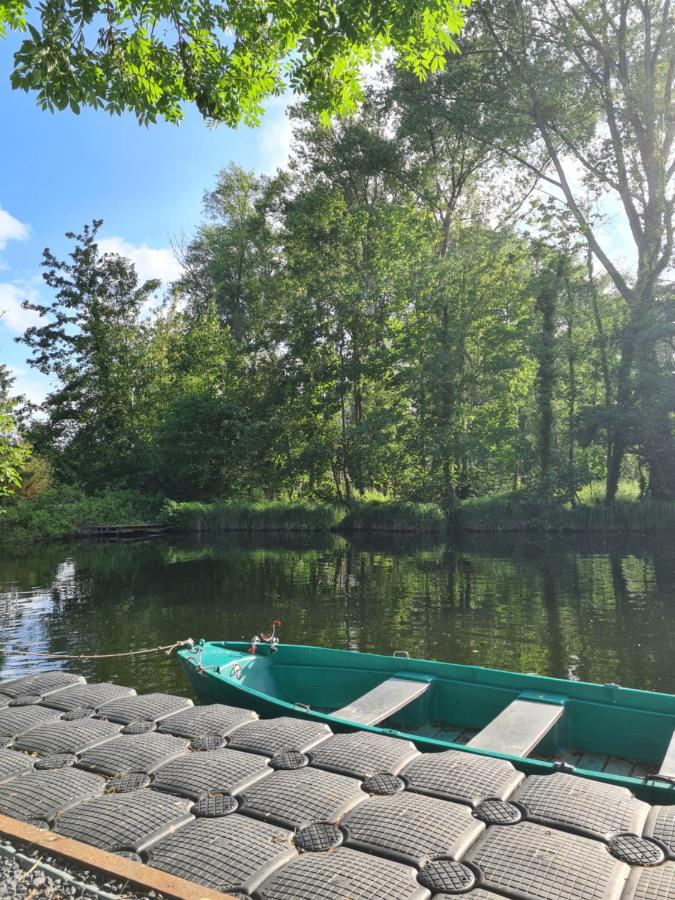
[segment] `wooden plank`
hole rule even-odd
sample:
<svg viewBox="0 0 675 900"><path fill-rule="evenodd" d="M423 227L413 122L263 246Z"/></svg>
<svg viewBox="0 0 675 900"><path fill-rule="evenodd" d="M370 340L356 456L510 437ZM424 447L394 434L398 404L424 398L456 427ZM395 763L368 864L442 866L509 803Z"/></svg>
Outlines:
<svg viewBox="0 0 675 900"><path fill-rule="evenodd" d="M580 751L567 749L554 755L555 760L557 761L566 763L570 765L577 766L582 755Z"/></svg>
<svg viewBox="0 0 675 900"><path fill-rule="evenodd" d="M629 776L631 772L634 768L635 764L629 760L615 757L609 757L604 767L603 771L610 774L625 776Z"/></svg>
<svg viewBox="0 0 675 900"><path fill-rule="evenodd" d="M479 733L477 729L471 728L464 728L455 739L455 742L459 744L466 745Z"/></svg>
<svg viewBox="0 0 675 900"><path fill-rule="evenodd" d="M494 719L474 737L467 742L467 746L478 749L490 750L516 756L526 756L536 747L561 717L564 711L563 705L539 702L518 698L511 703Z"/></svg>
<svg viewBox="0 0 675 900"><path fill-rule="evenodd" d="M444 725L437 723L430 723L414 730L414 734L429 738L454 742L461 732L461 726Z"/></svg>
<svg viewBox="0 0 675 900"><path fill-rule="evenodd" d="M674 731L664 758L659 771L659 774L671 777L675 777L675 731Z"/></svg>
<svg viewBox="0 0 675 900"><path fill-rule="evenodd" d="M333 716L356 723L367 725L376 725L406 706L429 689L430 682L413 680L395 676L384 681L373 689L342 708L333 712Z"/></svg>
<svg viewBox="0 0 675 900"><path fill-rule="evenodd" d="M192 882L137 862L46 830L42 829L0 814L0 834L21 844L27 844L80 865L85 868L95 870L145 891L153 891L173 900L235 900L232 896Z"/></svg>
<svg viewBox="0 0 675 900"><path fill-rule="evenodd" d="M607 761L607 754L588 753L584 753L579 760L577 764L578 767L592 771L602 771Z"/></svg>

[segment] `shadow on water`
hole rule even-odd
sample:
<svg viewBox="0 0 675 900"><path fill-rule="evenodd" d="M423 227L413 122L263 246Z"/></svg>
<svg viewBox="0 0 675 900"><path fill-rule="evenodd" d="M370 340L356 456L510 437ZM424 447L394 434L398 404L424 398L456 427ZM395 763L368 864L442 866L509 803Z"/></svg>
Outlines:
<svg viewBox="0 0 675 900"><path fill-rule="evenodd" d="M25 657L0 649L0 670L4 679L38 668L65 665L37 657L37 652L106 653L164 644L186 637L248 639L275 617L282 618L284 640L389 653L402 648L416 656L675 692L672 648L675 644L675 549L672 540L615 540L575 536L540 539L468 535L442 542L432 536L354 536L280 534L254 535L234 534L204 538L180 537L126 544L57 544L0 550L0 645L27 648ZM147 690L187 691L174 660L161 656L71 662L67 667L98 680L113 680Z"/></svg>

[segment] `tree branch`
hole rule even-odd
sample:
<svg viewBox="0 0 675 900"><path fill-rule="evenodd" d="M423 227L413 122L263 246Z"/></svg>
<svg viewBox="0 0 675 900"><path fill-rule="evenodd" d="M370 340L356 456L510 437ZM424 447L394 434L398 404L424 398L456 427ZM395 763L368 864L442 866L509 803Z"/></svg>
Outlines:
<svg viewBox="0 0 675 900"><path fill-rule="evenodd" d="M560 185L569 208L596 255L621 294L628 303L632 304L634 300L634 294L617 268L604 251L575 198L565 171L547 127L535 105L533 109L537 124L553 164L560 180Z"/></svg>

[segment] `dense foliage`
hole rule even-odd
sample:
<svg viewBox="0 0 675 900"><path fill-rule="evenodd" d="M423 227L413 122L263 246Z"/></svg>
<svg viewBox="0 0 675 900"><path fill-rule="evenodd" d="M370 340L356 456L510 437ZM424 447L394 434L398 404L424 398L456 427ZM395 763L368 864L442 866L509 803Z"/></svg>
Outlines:
<svg viewBox="0 0 675 900"><path fill-rule="evenodd" d="M6 366L0 364L0 500L12 494L21 484L21 477L30 457L30 448L18 435L16 422L13 414L16 401L10 398L10 391L13 381Z"/></svg>
<svg viewBox="0 0 675 900"><path fill-rule="evenodd" d="M122 487L183 501L252 501L359 502L363 521L371 514L365 501L373 492L400 500L434 504L451 514L463 503L466 521L509 514L531 518L585 502L584 486L602 480L606 499L614 503L622 477L655 502L675 500L675 334L671 271L673 230L672 26L667 3L583 2L565 5L571 15L559 16L558 5L495 0L469 16L462 53L424 83L394 68L372 86L358 115L323 128L312 105L295 109L295 150L287 169L267 178L230 166L206 196L203 225L182 249L183 275L150 315L156 284L139 285L131 263L96 248L97 222L76 236L68 262L45 253L45 278L55 300L36 307L44 323L24 335L36 365L59 383L26 435L57 477L93 492ZM633 266L608 252L603 221L620 209L629 223L623 252L636 258Z"/></svg>
<svg viewBox="0 0 675 900"><path fill-rule="evenodd" d="M461 31L463 10L471 0L380 0L377 4L356 0L343 0L338 4L323 4L305 0L239 0L232 2L171 0L53 0L33 7L27 0L1 0L0 5L0 38L8 28L29 32L14 57L12 86L36 92L39 105L50 110L89 106L117 114L130 109L142 123L182 119L184 101L194 102L205 119L230 123L257 121L265 99L288 88L306 95L323 114L352 111L361 95L360 67L378 59L386 48L396 51L400 66L421 76L444 67L446 53L457 49L453 37Z"/></svg>
<svg viewBox="0 0 675 900"><path fill-rule="evenodd" d="M82 489L69 485L60 485L42 491L34 497L19 496L1 512L0 519L0 539L19 543L38 540L49 540L75 536L82 533L91 525L143 522L157 517L159 509L159 500L141 496L131 490L102 491L95 496L88 496Z"/></svg>

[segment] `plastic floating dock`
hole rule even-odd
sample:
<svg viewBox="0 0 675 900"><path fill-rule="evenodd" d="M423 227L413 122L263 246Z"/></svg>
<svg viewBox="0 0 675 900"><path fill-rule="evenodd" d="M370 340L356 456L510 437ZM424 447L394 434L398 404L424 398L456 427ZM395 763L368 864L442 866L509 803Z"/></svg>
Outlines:
<svg viewBox="0 0 675 900"><path fill-rule="evenodd" d="M52 672L0 684L0 812L111 852L140 859L159 869L234 896L258 900L445 900L458 895L485 900L675 900L675 787L672 805L653 806L635 797L627 789L560 772L528 777L506 761L457 750L421 754L409 741L362 732L333 734L327 725L290 718L259 720L254 713L217 704L196 707L186 698L161 694L137 695L133 688L91 683L67 673Z"/></svg>

